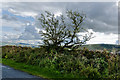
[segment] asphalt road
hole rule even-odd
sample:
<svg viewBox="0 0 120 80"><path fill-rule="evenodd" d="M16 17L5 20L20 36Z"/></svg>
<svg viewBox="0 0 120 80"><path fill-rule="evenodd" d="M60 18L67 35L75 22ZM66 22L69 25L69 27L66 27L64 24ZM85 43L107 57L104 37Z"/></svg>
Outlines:
<svg viewBox="0 0 120 80"><path fill-rule="evenodd" d="M2 65L0 63L0 65L2 68L1 70L0 68L0 72L2 69L2 80L47 80L36 76L35 76L28 74L28 73L17 70L14 69L8 66Z"/></svg>

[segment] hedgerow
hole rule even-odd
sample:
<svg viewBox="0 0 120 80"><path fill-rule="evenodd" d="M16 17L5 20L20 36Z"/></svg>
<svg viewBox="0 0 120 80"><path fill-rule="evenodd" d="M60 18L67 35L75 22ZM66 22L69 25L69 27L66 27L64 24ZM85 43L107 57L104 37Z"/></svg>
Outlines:
<svg viewBox="0 0 120 80"><path fill-rule="evenodd" d="M53 70L57 72L55 73L68 74L72 74L72 77L75 78L120 78L120 65L119 67L120 61L120 56L116 54L112 54L105 50L103 51L91 51L85 48L83 49L73 50L69 51L71 50L64 49L63 51L57 51L52 49L48 51L47 50L45 47L35 48L28 47L14 46L3 46L2 49L2 58L11 59L16 61L17 62L23 62L27 64L34 65L32 66L36 65L40 67L45 67Z"/></svg>

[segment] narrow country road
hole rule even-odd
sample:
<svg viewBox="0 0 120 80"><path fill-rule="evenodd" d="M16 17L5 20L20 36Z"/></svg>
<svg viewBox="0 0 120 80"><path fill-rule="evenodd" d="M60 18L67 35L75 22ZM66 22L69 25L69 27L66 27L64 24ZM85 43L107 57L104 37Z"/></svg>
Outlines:
<svg viewBox="0 0 120 80"><path fill-rule="evenodd" d="M2 80L47 80L36 76L35 76L28 74L28 73L17 70L14 69L8 66L7 66L0 64L2 68Z"/></svg>

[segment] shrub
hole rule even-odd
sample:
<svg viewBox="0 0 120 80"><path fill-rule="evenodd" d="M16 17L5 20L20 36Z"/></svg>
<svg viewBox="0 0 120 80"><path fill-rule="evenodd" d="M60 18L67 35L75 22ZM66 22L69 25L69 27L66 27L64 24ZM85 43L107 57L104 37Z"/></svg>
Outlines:
<svg viewBox="0 0 120 80"><path fill-rule="evenodd" d="M92 79L96 79L101 77L101 76L97 68L93 68L92 66L89 66L85 68L80 71L80 76L84 76L85 78Z"/></svg>
<svg viewBox="0 0 120 80"><path fill-rule="evenodd" d="M120 68L119 64L120 60L120 56L113 54L107 53L109 52L105 50L103 51L89 51L88 49L84 48L85 49L71 50L65 49L61 51L57 51L54 49L50 49L48 52L45 47L35 48L28 47L12 46L3 46L2 49L2 58L12 59L16 61L17 62L23 62L27 64L34 65L36 65L40 67L46 67L47 69L51 69L56 71L54 72L58 72L65 75L68 74L72 75L73 79L74 77L85 78L113 78L113 75L116 79L117 78L120 76Z"/></svg>

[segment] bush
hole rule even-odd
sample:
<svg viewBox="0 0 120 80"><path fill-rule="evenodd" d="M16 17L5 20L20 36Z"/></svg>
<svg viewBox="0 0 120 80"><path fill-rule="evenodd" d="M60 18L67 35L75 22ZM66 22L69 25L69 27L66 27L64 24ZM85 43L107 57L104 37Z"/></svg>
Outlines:
<svg viewBox="0 0 120 80"><path fill-rule="evenodd" d="M84 78L93 79L101 78L101 76L97 68L93 68L92 66L89 66L85 68L80 71L80 75L86 77Z"/></svg>
<svg viewBox="0 0 120 80"><path fill-rule="evenodd" d="M45 47L37 48L26 47L14 46L3 46L2 49L2 58L11 59L16 61L17 62L23 62L27 64L34 65L41 67L45 67L49 69L55 70L55 72L58 72L65 75L68 74L72 75L73 79L75 77L84 78L113 78L113 75L116 78L118 78L120 74L120 68L119 64L120 60L120 56L113 54L108 53L108 51L90 51L87 49L86 48L77 50L72 50L64 49L63 51L59 51L59 52L54 49L50 49L48 52L47 49Z"/></svg>

